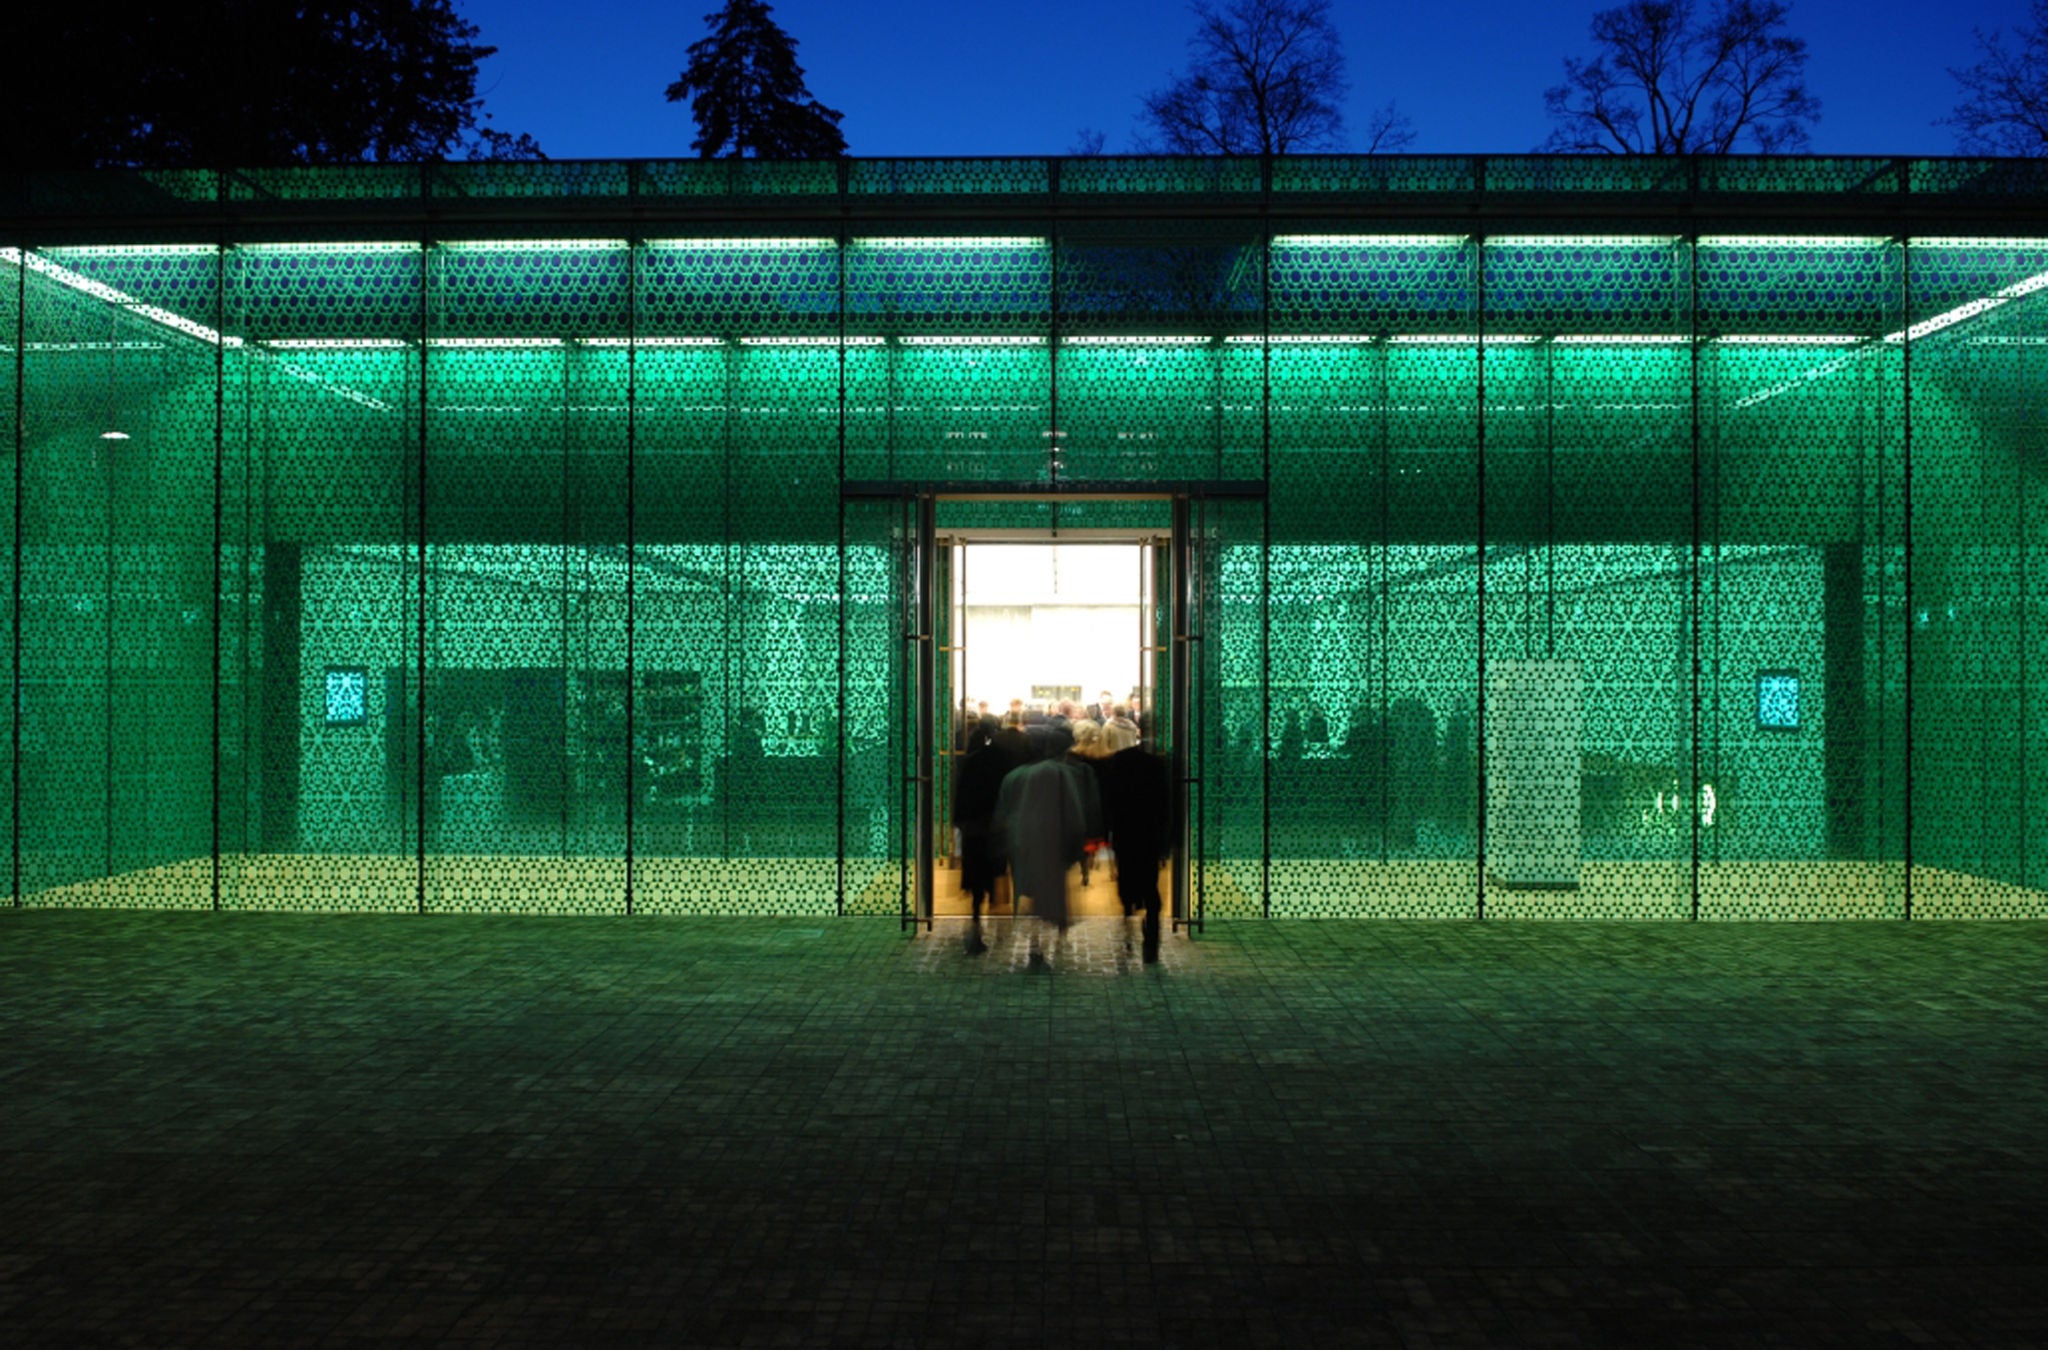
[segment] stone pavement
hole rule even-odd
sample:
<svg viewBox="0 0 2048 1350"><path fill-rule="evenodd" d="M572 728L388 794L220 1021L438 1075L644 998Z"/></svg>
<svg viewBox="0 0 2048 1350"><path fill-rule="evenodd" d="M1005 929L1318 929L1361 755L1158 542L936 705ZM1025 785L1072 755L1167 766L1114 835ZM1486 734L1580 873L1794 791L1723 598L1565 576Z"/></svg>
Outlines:
<svg viewBox="0 0 2048 1350"><path fill-rule="evenodd" d="M1150 970L1130 964L1110 922L1083 924L1058 970L1030 973L1008 934L970 961L952 931L911 941L886 922L8 912L0 915L0 1345L864 1345L1915 1346L2048 1345L2048 924L1613 925L1343 922L1216 925Z"/></svg>

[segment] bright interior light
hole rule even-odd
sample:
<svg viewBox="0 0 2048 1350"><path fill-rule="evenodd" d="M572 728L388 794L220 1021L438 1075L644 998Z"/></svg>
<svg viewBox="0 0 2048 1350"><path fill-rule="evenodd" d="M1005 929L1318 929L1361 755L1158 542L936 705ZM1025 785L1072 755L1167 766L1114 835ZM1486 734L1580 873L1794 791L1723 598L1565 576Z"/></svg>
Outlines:
<svg viewBox="0 0 2048 1350"><path fill-rule="evenodd" d="M1697 242L1705 247L1751 248L1806 248L1821 249L1879 247L1893 242L1890 238L1878 236L1713 235L1700 237Z"/></svg>
<svg viewBox="0 0 2048 1350"><path fill-rule="evenodd" d="M1915 246L1957 249L1996 249L2003 250L2026 249L2048 249L2048 237L1972 237L1914 236L1907 241Z"/></svg>
<svg viewBox="0 0 2048 1350"><path fill-rule="evenodd" d="M1679 237L1670 235L1520 235L1482 236L1482 242L1491 245L1510 247L1638 247L1668 245L1677 242Z"/></svg>
<svg viewBox="0 0 2048 1350"><path fill-rule="evenodd" d="M127 293L81 274L33 251L26 252L13 248L0 248L0 261L21 266L66 287L126 310L139 317L212 344L238 348L243 342L239 337L226 337L216 330L159 307L142 303ZM210 250L212 246L182 246L188 248ZM153 248L142 252L153 253L160 251Z"/></svg>
<svg viewBox="0 0 2048 1350"><path fill-rule="evenodd" d="M1206 337L1187 335L1153 336L1123 336L1079 335L1062 338L1063 345L1088 346L1158 346L1205 345L1210 341Z"/></svg>
<svg viewBox="0 0 2048 1350"><path fill-rule="evenodd" d="M1047 246L1048 241L1045 237L1033 236L897 236L893 237L857 237L850 242L861 247L915 249L1014 248L1035 248Z"/></svg>
<svg viewBox="0 0 2048 1350"><path fill-rule="evenodd" d="M65 246L50 251L77 258L95 258L189 256L212 255L218 251L216 245L185 243L181 244L101 245Z"/></svg>
<svg viewBox="0 0 2048 1350"><path fill-rule="evenodd" d="M1448 246L1462 244L1470 237L1463 234L1291 234L1274 236L1272 242L1275 247L1393 247Z"/></svg>
<svg viewBox="0 0 2048 1350"><path fill-rule="evenodd" d="M1386 341L1395 345L1478 345L1481 337L1475 333L1448 333L1444 334L1403 334L1390 336ZM1487 345L1532 345L1540 340L1534 335L1507 334L1493 335L1489 334L1483 339Z"/></svg>
<svg viewBox="0 0 2048 1350"><path fill-rule="evenodd" d="M1991 310L2009 302L2003 297L1995 296L1976 299L1900 330L1886 334L1883 340L1888 343L1915 340Z"/></svg>
<svg viewBox="0 0 2048 1350"><path fill-rule="evenodd" d="M651 239L644 241L646 247L714 251L781 250L836 248L838 240L830 237L766 237L748 238L717 237L713 238L673 238Z"/></svg>
<svg viewBox="0 0 2048 1350"><path fill-rule="evenodd" d="M451 240L437 241L439 247L462 251L491 252L515 252L624 249L628 246L624 239L597 239L467 240Z"/></svg>
<svg viewBox="0 0 2048 1350"><path fill-rule="evenodd" d="M607 349L640 348L687 348L720 347L725 345L723 338L712 336L632 337L596 337L580 339L581 344L587 347Z"/></svg>
<svg viewBox="0 0 2048 1350"><path fill-rule="evenodd" d="M127 433L116 430L110 430L100 434L100 439L107 441L126 441L132 438Z"/></svg>
<svg viewBox="0 0 2048 1350"><path fill-rule="evenodd" d="M835 347L841 345L842 339L828 336L761 336L757 337L742 337L737 340L742 346L757 347ZM883 346L884 339L877 336L850 336L843 339L845 346Z"/></svg>
<svg viewBox="0 0 2048 1350"><path fill-rule="evenodd" d="M1659 334L1572 334L1556 336L1553 340L1558 345L1682 345L1689 344L1690 338L1683 335Z"/></svg>
<svg viewBox="0 0 2048 1350"><path fill-rule="evenodd" d="M262 344L274 350L385 350L406 348L409 344L404 339L390 338L317 338L313 339L274 339Z"/></svg>
<svg viewBox="0 0 2048 1350"><path fill-rule="evenodd" d="M235 246L239 251L248 253L289 255L304 254L366 253L417 253L423 246L419 241L382 241L290 242L250 243Z"/></svg>
<svg viewBox="0 0 2048 1350"><path fill-rule="evenodd" d="M1308 334L1274 334L1269 336L1256 334L1227 335L1223 340L1228 345L1257 345L1270 342L1275 345L1360 345L1376 341L1373 335L1343 334L1318 335Z"/></svg>
<svg viewBox="0 0 2048 1350"><path fill-rule="evenodd" d="M927 335L923 336L905 336L897 339L902 345L943 347L966 346L981 347L998 346L1044 346L1047 340L1041 336L947 336Z"/></svg>
<svg viewBox="0 0 2048 1350"><path fill-rule="evenodd" d="M432 348L447 349L525 349L558 348L564 345L564 340L560 338L528 337L437 337L428 339L427 345Z"/></svg>
<svg viewBox="0 0 2048 1350"><path fill-rule="evenodd" d="M1717 339L1720 343L1728 345L1785 346L1833 346L1852 345L1866 340L1859 335L1825 334L1730 334Z"/></svg>

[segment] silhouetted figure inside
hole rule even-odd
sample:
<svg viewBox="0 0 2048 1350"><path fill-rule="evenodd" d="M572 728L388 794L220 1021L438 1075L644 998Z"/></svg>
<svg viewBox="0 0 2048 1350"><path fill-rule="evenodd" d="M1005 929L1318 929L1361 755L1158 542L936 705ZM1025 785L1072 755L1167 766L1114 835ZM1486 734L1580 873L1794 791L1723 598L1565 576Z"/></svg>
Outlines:
<svg viewBox="0 0 2048 1350"><path fill-rule="evenodd" d="M1161 898L1158 886L1158 869L1174 845L1172 820L1170 772L1164 759L1136 745L1132 733L1114 724L1103 733L1114 751L1100 763L1105 817L1115 855L1118 891L1126 922L1142 912L1143 959L1148 965L1159 960Z"/></svg>
<svg viewBox="0 0 2048 1350"><path fill-rule="evenodd" d="M1085 814L1073 772L1062 762L1066 744L1058 744L1049 757L1039 757L1038 740L1033 739L1033 760L1012 770L1002 782L991 830L1003 849L1017 896L1030 898L1037 925L1031 938L1030 965L1035 969L1048 968L1047 947L1057 960L1068 923L1066 872L1083 856Z"/></svg>
<svg viewBox="0 0 2048 1350"><path fill-rule="evenodd" d="M981 914L984 901L992 901L996 878L1000 873L1000 851L992 832L992 824L1003 782L1017 761L998 741L999 724L994 717L981 717L968 739L969 748L956 774L952 821L960 833L961 885L972 904L972 923L964 946L971 956L988 950L981 933Z"/></svg>

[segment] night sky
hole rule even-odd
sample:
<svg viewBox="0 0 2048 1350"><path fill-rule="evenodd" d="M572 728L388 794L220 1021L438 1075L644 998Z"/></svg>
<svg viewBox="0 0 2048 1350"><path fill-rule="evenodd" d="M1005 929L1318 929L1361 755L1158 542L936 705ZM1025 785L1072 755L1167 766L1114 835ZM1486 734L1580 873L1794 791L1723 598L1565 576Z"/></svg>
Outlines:
<svg viewBox="0 0 2048 1350"><path fill-rule="evenodd" d="M1181 64L1192 22L1180 0L1042 0L1007 5L945 0L779 0L773 16L794 35L813 95L842 112L850 153L860 156L1055 154L1070 149L1083 126L1103 130L1111 152L1131 150L1140 99ZM501 129L531 132L553 158L686 157L694 131L686 106L662 97L719 0L575 0L462 0L462 9L500 53L483 66L486 106ZM1414 120L1416 153L1528 152L1547 135L1541 91L1561 79L1563 55L1592 55L1586 31L1598 4L1541 0L1411 0L1387 5L1341 0L1335 7L1353 82L1346 118L1361 127L1370 109L1392 98ZM1953 154L1953 133L1931 123L1951 109L1957 90L1946 69L1975 61L1972 28L2015 28L2026 18L2027 0L1802 0L1793 7L1791 30L1809 41L1808 85L1824 106L1811 148L1817 153Z"/></svg>

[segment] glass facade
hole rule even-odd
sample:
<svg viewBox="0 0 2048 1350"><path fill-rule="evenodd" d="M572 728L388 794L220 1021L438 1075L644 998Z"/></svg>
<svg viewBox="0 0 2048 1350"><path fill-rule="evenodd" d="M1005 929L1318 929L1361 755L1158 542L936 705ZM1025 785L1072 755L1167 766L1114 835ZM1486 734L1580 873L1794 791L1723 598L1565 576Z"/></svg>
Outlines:
<svg viewBox="0 0 2048 1350"><path fill-rule="evenodd" d="M0 524L8 538L4 826L14 904L185 908L901 915L915 890L923 525L1180 527L1178 604L1159 603L1160 647L1185 647L1189 882L1204 917L1855 918L2048 917L2048 652L2048 459L2048 168L1994 160L1400 157L540 164L53 176L0 183L0 400L12 413Z"/></svg>

